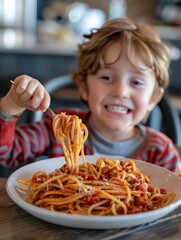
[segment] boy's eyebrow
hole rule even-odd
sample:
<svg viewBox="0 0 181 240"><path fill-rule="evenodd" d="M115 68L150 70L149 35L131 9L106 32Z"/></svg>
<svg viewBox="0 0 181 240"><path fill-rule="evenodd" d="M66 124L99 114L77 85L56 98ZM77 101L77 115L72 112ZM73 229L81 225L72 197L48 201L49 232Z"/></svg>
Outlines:
<svg viewBox="0 0 181 240"><path fill-rule="evenodd" d="M110 65L108 65L104 64L106 65L100 67L99 69L100 71L103 70L107 70L111 69Z"/></svg>
<svg viewBox="0 0 181 240"><path fill-rule="evenodd" d="M104 66L103 66L99 69L105 69L103 70L109 69L107 70L112 69L115 68L111 65L113 64L106 64L105 62Z"/></svg>
<svg viewBox="0 0 181 240"><path fill-rule="evenodd" d="M141 68L134 68L133 67L132 72L139 74L145 74L145 76L148 72L153 71L151 69L147 67L148 68L143 68L139 67Z"/></svg>
<svg viewBox="0 0 181 240"><path fill-rule="evenodd" d="M138 75L147 76L148 73L151 73L149 72L153 70L146 66L144 67L142 67L132 65L134 67L130 68L129 72L133 73ZM109 71L114 70L114 65L110 64L106 64L106 63L98 69L100 70L98 71L103 71L107 70Z"/></svg>
<svg viewBox="0 0 181 240"><path fill-rule="evenodd" d="M130 73L131 72L139 74L148 73L146 72L150 71L152 70L148 68L134 67L130 69ZM100 70L108 70L115 69L113 68L115 67L110 64L105 64L104 66L100 67Z"/></svg>

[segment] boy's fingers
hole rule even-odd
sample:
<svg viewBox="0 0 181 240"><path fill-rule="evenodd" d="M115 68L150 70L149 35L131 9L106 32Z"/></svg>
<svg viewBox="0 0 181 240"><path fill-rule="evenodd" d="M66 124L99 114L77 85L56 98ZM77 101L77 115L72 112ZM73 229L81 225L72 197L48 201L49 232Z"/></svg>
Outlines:
<svg viewBox="0 0 181 240"><path fill-rule="evenodd" d="M31 101L31 107L34 109L38 109L44 111L49 107L50 103L50 98L49 94L45 91L44 87L39 87L35 92Z"/></svg>

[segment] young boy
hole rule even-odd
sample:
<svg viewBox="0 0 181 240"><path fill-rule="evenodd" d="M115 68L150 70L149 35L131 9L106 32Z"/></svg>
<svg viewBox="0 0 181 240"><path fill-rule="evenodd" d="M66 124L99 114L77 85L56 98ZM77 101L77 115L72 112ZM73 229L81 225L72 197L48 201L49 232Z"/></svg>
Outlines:
<svg viewBox="0 0 181 240"><path fill-rule="evenodd" d="M89 111L85 111L72 109L57 109L56 113L64 112L78 115L88 127L89 133L88 139L84 145L85 149L85 154L93 154L97 153L121 156L138 159L160 165L169 169L177 173L181 168L181 159L172 142L168 137L161 133L140 124L145 117L161 99L165 89L168 85L168 81L169 55L167 49L155 32L145 25L135 25L130 19L115 19L107 22L101 29L92 31L90 34L85 36L88 40L83 43L79 48L79 66L73 77L78 86L81 98L89 106ZM28 76L23 75L16 78L14 81L17 87L12 86L6 96L1 99L0 130L0 163L6 167L11 167L20 165L34 159L39 156L46 155L49 157L55 157L63 155L63 151L59 142L55 139L52 127L52 119L48 112L41 121L16 127L16 122L19 116L25 109L46 111L50 103L50 97L39 81Z"/></svg>

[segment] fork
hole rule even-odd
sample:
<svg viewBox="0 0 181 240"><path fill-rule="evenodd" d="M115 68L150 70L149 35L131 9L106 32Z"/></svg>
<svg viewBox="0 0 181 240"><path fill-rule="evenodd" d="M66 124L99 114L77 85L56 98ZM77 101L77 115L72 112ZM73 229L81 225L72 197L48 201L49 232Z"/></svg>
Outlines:
<svg viewBox="0 0 181 240"><path fill-rule="evenodd" d="M52 109L50 108L48 108L47 111L49 111L52 117L52 118L56 115ZM16 83L12 80L10 80L10 81L15 88L17 87Z"/></svg>

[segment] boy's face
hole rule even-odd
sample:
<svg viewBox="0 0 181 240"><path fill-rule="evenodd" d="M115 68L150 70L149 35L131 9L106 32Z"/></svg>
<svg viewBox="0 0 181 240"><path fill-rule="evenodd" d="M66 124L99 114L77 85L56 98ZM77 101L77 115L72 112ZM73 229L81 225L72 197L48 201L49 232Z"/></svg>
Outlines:
<svg viewBox="0 0 181 240"><path fill-rule="evenodd" d="M154 72L146 67L144 63L135 56L134 63L142 69L139 70L132 66L127 60L126 56L123 53L120 58L115 62L118 57L120 48L120 43L116 42L109 46L105 52L104 56L105 68L99 70L95 75L88 75L87 80L87 88L83 83L79 85L80 93L83 99L87 101L92 114L91 117L94 125L99 132L105 137L110 140L114 140L116 141L128 139L134 135L136 130L134 126L143 120L148 111L151 111L155 105L160 99L163 93L161 93L154 99L152 98L156 81Z"/></svg>

